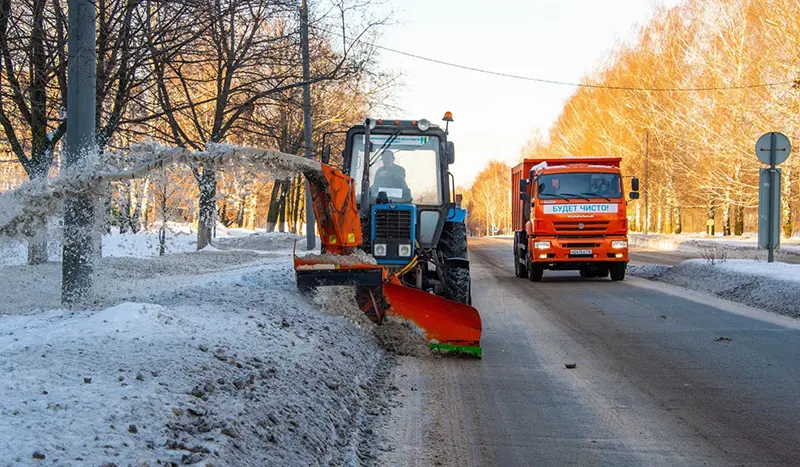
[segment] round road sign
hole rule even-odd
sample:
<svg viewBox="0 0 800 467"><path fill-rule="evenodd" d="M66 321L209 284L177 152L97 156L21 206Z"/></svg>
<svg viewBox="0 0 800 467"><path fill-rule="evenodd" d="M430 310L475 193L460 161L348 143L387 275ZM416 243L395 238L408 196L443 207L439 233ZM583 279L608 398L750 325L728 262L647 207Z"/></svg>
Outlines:
<svg viewBox="0 0 800 467"><path fill-rule="evenodd" d="M778 165L784 162L789 157L791 146L788 138L781 133L775 132L769 132L761 136L756 143L755 152L759 160L765 164L771 165L770 157L774 136L775 152L774 150L775 157L774 164Z"/></svg>

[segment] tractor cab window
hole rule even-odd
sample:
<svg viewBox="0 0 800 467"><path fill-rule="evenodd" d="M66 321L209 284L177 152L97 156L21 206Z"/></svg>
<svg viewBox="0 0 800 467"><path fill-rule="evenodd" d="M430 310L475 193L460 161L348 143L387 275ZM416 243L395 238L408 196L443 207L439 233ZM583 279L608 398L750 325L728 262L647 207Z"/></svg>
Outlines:
<svg viewBox="0 0 800 467"><path fill-rule="evenodd" d="M400 135L393 138L389 135L371 135L372 149L370 153L370 194L372 202L376 201L380 192L384 192L389 200L398 203L411 203L421 205L440 205L442 196L439 156L439 138L434 136L422 136ZM353 143L353 153L350 174L355 181L358 202L360 202L361 184L364 165L364 135L355 135Z"/></svg>
<svg viewBox="0 0 800 467"><path fill-rule="evenodd" d="M603 198L612 199L622 197L622 188L619 174L613 173L599 173L595 172L579 173L563 173L545 174L538 177L537 182L537 192L540 199L560 199Z"/></svg>

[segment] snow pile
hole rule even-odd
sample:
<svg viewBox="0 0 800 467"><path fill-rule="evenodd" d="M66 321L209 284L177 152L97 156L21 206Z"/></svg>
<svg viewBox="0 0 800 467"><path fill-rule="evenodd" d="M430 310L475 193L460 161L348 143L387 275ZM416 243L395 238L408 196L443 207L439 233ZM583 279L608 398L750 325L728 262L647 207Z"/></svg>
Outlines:
<svg viewBox="0 0 800 467"><path fill-rule="evenodd" d="M653 267L639 267L629 266L631 274L715 295L722 298L800 319L800 265L781 263L770 263L748 260L727 260L726 262L713 264L704 260L688 260L674 266L653 265Z"/></svg>
<svg viewBox="0 0 800 467"><path fill-rule="evenodd" d="M653 264L637 265L629 264L627 267L627 273L634 276L649 279L653 279L662 275L670 269L670 266L662 264Z"/></svg>
<svg viewBox="0 0 800 467"><path fill-rule="evenodd" d="M303 259L320 263L342 265L353 265L362 264L377 265L376 259L362 250L356 249L351 255L337 255L328 253L322 254L309 254L302 256Z"/></svg>
<svg viewBox="0 0 800 467"><path fill-rule="evenodd" d="M182 254L153 259L109 258L99 261L104 275L100 310L78 312L56 311L0 316L0 364L4 377L0 387L0 458L6 463L32 464L43 458L47 464L124 465L189 464L212 465L352 465L375 462L376 439L372 427L377 417L388 412L384 383L390 362L351 301L344 298L326 303L327 313L297 294L289 254L281 254L277 259L257 253L223 251ZM7 268L31 289L54 288L46 278L57 266ZM12 299L8 307L21 307Z"/></svg>
<svg viewBox="0 0 800 467"><path fill-rule="evenodd" d="M394 355L407 355L420 357L432 355L426 344L424 337L406 321L402 321L390 316L386 317L382 325L376 327L358 307L355 298L355 292L353 287L332 287L317 288L313 299L320 307L331 313L343 316L358 326L370 329L383 349Z"/></svg>

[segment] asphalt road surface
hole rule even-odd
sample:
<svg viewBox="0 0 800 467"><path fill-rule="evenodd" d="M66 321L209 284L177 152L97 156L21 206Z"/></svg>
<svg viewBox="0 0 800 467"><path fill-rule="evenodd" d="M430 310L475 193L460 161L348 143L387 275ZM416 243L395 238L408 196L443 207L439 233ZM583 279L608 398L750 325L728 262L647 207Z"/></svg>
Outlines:
<svg viewBox="0 0 800 467"><path fill-rule="evenodd" d="M634 278L620 283L604 279L580 279L576 272L545 272L545 281L537 284L513 276L510 239L469 239L474 303L483 316L483 359L416 357L404 357L394 379L402 404L393 410L389 431L394 439L383 465L439 465L564 466L746 465L775 466L800 465L800 324L792 320L687 291ZM564 367L575 362L574 370Z"/></svg>

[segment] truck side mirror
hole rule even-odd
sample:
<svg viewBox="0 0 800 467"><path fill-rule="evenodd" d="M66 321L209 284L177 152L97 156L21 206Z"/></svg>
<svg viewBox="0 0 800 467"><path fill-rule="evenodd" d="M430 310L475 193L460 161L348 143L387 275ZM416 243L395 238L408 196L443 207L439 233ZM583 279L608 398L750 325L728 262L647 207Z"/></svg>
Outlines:
<svg viewBox="0 0 800 467"><path fill-rule="evenodd" d="M639 179L636 177L634 177L631 182L631 187L633 191L638 192L640 188Z"/></svg>
<svg viewBox="0 0 800 467"><path fill-rule="evenodd" d="M325 145L323 151L323 153L321 157L321 162L324 164L328 164L330 159L330 155L331 147L330 145Z"/></svg>
<svg viewBox="0 0 800 467"><path fill-rule="evenodd" d="M455 160L455 154L454 143L450 141L449 140L446 144L446 151L447 161L448 165L453 164L454 164Z"/></svg>
<svg viewBox="0 0 800 467"><path fill-rule="evenodd" d="M640 198L640 195L638 191L634 191L629 194L629 198L632 200L636 200Z"/></svg>
<svg viewBox="0 0 800 467"><path fill-rule="evenodd" d="M523 179L521 179L520 182L520 186L519 188L520 192L524 192L523 193L527 191L527 180Z"/></svg>

